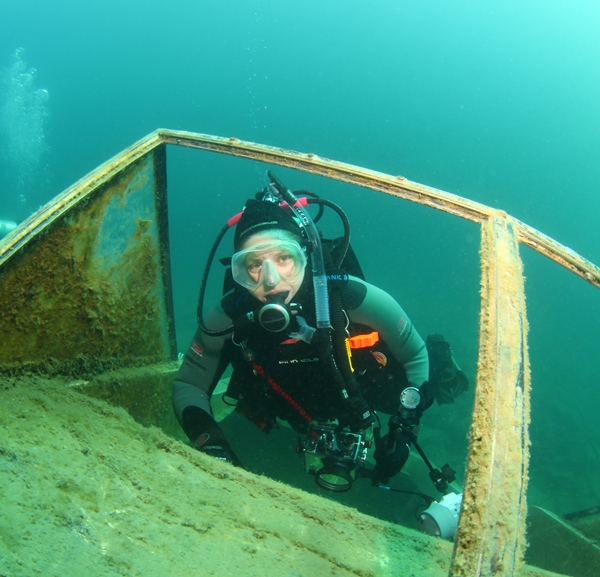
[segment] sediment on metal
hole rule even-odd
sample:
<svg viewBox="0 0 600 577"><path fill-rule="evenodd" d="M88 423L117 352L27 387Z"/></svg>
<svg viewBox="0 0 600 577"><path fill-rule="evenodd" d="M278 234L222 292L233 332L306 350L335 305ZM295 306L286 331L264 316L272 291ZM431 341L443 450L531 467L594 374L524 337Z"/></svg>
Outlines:
<svg viewBox="0 0 600 577"><path fill-rule="evenodd" d="M481 301L479 355L475 398L462 512L455 543L451 577L464 577L500 575L508 577L514 575L523 564L525 540L526 494L528 475L529 447L528 429L530 376L527 340L528 326L526 316L523 275L513 223L506 215L498 214L482 226L481 261Z"/></svg>

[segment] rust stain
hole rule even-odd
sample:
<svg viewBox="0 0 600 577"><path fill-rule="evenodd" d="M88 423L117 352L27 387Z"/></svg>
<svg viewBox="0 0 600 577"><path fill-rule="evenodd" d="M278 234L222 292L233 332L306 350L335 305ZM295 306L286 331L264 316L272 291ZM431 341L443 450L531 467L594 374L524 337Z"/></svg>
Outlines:
<svg viewBox="0 0 600 577"><path fill-rule="evenodd" d="M137 218L135 232L127 241L127 247L122 254L109 255L109 267L106 258L93 258L109 206L117 197L120 209L125 207L128 195L148 185L148 176L132 166L117 180L98 190L92 197L77 205L66 218L53 224L10 261L10 265L0 272L0 331L4 337L0 342L0 363L5 371L22 362L62 362L90 357L123 365L130 364L132 358L165 359L165 337L160 323L162 304L159 291L161 274L158 244L151 231L152 220Z"/></svg>

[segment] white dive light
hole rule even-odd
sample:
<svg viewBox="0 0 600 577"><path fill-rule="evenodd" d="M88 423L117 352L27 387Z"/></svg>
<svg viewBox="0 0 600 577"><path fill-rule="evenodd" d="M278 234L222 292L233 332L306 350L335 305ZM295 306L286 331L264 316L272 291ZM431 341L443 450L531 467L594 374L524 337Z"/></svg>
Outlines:
<svg viewBox="0 0 600 577"><path fill-rule="evenodd" d="M449 493L443 497L440 502L436 502L431 505L421 514L418 522L419 530L430 535L440 537L448 540L452 540L455 534L458 523L463 494Z"/></svg>

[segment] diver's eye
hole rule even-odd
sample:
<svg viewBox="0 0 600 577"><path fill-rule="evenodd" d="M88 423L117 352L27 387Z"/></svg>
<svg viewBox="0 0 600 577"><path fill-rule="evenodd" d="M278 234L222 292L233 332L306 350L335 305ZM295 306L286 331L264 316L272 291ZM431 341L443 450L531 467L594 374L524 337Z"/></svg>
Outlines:
<svg viewBox="0 0 600 577"><path fill-rule="evenodd" d="M290 254L283 254L278 257L278 262L283 263L281 264L286 264L294 259L292 257Z"/></svg>
<svg viewBox="0 0 600 577"><path fill-rule="evenodd" d="M261 269L262 265L262 263L254 262L253 263L249 263L247 270L250 272L255 272Z"/></svg>

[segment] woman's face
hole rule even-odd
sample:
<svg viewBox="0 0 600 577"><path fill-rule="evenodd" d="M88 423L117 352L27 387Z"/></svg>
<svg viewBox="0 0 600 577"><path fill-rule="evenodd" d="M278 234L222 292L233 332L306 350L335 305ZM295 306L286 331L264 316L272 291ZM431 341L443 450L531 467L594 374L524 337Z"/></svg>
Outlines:
<svg viewBox="0 0 600 577"><path fill-rule="evenodd" d="M244 287L256 298L262 302L267 302L267 297L281 293L288 293L284 302L289 303L297 293L303 281L306 264L306 257L299 244L295 241L283 240L259 233L248 238L241 250L232 257L232 271L235 280Z"/></svg>

